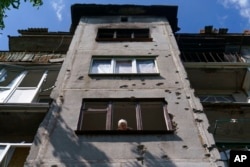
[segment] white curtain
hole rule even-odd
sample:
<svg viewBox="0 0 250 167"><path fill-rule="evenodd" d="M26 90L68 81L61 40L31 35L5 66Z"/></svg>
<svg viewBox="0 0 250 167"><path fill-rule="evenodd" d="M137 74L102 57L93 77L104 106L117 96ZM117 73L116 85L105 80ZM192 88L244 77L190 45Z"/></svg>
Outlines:
<svg viewBox="0 0 250 167"><path fill-rule="evenodd" d="M116 73L132 73L132 61L130 60L126 60L122 61L124 60L118 60L120 61L116 61L115 72Z"/></svg>
<svg viewBox="0 0 250 167"><path fill-rule="evenodd" d="M111 73L111 60L94 60L92 66L91 74L92 73Z"/></svg>
<svg viewBox="0 0 250 167"><path fill-rule="evenodd" d="M138 73L156 73L155 65L154 60L137 60L137 69Z"/></svg>

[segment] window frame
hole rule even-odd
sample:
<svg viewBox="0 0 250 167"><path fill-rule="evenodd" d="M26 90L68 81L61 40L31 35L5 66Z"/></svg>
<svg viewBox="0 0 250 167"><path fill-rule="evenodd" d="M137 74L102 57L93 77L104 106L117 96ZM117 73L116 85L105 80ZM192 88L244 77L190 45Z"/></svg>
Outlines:
<svg viewBox="0 0 250 167"><path fill-rule="evenodd" d="M153 56L92 56L91 62L90 63L89 70L88 74L91 76L92 75L96 76L97 75L103 76L106 75L113 75L111 76L118 75L130 75L128 76L134 75L138 76L139 75L159 75L159 70L156 59L158 57L155 55L151 55ZM110 65L110 73L94 73L92 72L93 66L95 60L110 60L111 64ZM142 60L152 60L152 61L154 64L154 69L152 69L156 72L148 73L150 72L145 73L141 72L138 72L137 67L138 64L137 61L141 61ZM116 62L121 61L127 61L127 60L131 61L132 66L131 67L132 72L130 73L117 73L115 72L116 68Z"/></svg>
<svg viewBox="0 0 250 167"><path fill-rule="evenodd" d="M78 125L77 123L77 128L75 131L76 134L158 134L173 133L175 129L174 128L172 120L167 108L167 103L164 98L138 98L134 99L128 98L104 98L100 99L96 98L85 98L82 100L82 104L79 116ZM134 130L122 131L112 129L113 125L112 126L114 110L113 109L113 104L117 102L135 102L136 127L138 129ZM157 130L143 130L142 119L142 112L140 106L140 102L144 103L145 102L161 102L163 111L164 121L166 128L165 130L161 129ZM105 130L86 130L82 129L84 116L88 112L106 112L106 125ZM91 109L87 111L85 108L85 102L105 102L108 104L106 109ZM93 114L95 113L90 113Z"/></svg>
<svg viewBox="0 0 250 167"><path fill-rule="evenodd" d="M41 88L43 83L46 79L48 72L49 71L45 69L39 70L40 69L34 70L32 70L21 68L16 71L19 71L19 74L16 75L10 83L12 85L4 86L0 86L0 90L2 90L5 92L0 92L1 95L0 96L2 99L0 102L1 103L32 103L38 94ZM22 81L24 81L25 77L29 75L29 71L41 71L42 73L41 77L39 80L39 81L36 86L29 87L25 86L21 87ZM21 92L27 90L33 91L32 96L28 96L30 100L28 102L26 97L25 100L27 101L21 100L22 101L18 100L16 101L14 97L15 93L18 93L18 90L21 94L19 95L24 95L25 93L30 94L29 92ZM1 71L6 70L6 73L8 73L8 68L3 67L2 66ZM13 99L11 98L14 98L14 101L12 101Z"/></svg>
<svg viewBox="0 0 250 167"><path fill-rule="evenodd" d="M234 99L233 95L229 94L208 94L204 95L198 95L199 98L202 103L232 103L236 102L235 97ZM223 98L225 100L218 100L219 98ZM208 100L212 98L215 100Z"/></svg>
<svg viewBox="0 0 250 167"><path fill-rule="evenodd" d="M0 146L0 147L4 148L0 150L2 150L2 154L0 154L0 166L2 167L9 166L10 164L13 160L14 156L13 156L16 149L26 149L28 148L29 150L32 145L32 143L1 143ZM23 165L25 162L26 161L23 161ZM26 155L26 159L27 157L29 155Z"/></svg>
<svg viewBox="0 0 250 167"><path fill-rule="evenodd" d="M99 42L136 42L152 42L153 40L150 35L150 29L148 28L98 28L96 37L96 41ZM100 31L106 31L106 33L107 33L111 34L112 37L99 37L104 34L101 33L105 33ZM140 33L140 31L145 34L147 34L146 37L142 37L139 35L141 37L137 37L139 36L134 34L139 33ZM123 37L124 35L125 32L127 36L128 34L128 37ZM145 31L147 32L142 32ZM121 37L118 37L119 36Z"/></svg>

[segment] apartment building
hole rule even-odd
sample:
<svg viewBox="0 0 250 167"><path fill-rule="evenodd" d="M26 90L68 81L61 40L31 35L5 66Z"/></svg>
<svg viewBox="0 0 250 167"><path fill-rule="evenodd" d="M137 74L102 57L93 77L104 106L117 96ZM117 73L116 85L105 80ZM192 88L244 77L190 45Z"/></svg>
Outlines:
<svg viewBox="0 0 250 167"><path fill-rule="evenodd" d="M111 166L188 166L229 166L229 151L233 149L248 150L250 138L248 129L249 125L249 32L239 33L228 33L228 29L224 28L215 29L211 26L207 26L199 33L178 33L179 29L177 16L178 6L105 5L83 4L76 4L71 7L72 23L69 32L50 32L43 28L30 28L26 30L19 30L21 36L15 37L9 37L10 52L1 52L0 79L0 103L0 125L1 130L0 157L1 166L53 166L92 166L96 167ZM124 131L118 130L118 123L119 119L125 119L132 130Z"/></svg>
<svg viewBox="0 0 250 167"><path fill-rule="evenodd" d="M191 84L195 91L196 96L199 97L210 125L208 131L212 133L215 139L217 148L219 149L223 156L227 151L227 154L224 159L229 160L229 150L249 150L250 143L249 128L250 123L249 102L249 50L249 39L250 41L249 31L245 31L241 33L228 33L229 29L225 28L217 28L217 29L210 25L211 26L205 26L200 32L195 34L193 33L186 34L184 33L176 34L176 39L181 52L180 56L189 78Z"/></svg>
<svg viewBox="0 0 250 167"><path fill-rule="evenodd" d="M9 41L10 51L0 51L0 166L2 167L23 166L28 154L38 128L48 111L52 100L50 97L51 91L54 88L56 79L61 67L67 48L60 46L69 46L67 43L72 36L69 32L61 33L48 32L48 29L40 28L30 28L26 30L18 30L21 36L10 36Z"/></svg>
<svg viewBox="0 0 250 167"><path fill-rule="evenodd" d="M77 4L72 6L72 21L71 30L74 34L58 77L51 95L53 101L47 114L40 126L36 135L26 162L25 166L210 166L223 165L224 161L219 161L220 155L216 148L212 149L215 143L212 134L208 132L208 121L205 113L197 113L193 111L202 110L202 106L198 98L194 96L194 91L191 87L186 72L179 56L180 52L175 39L175 33L178 29L177 22L177 6L145 6L123 5L86 5ZM118 130L117 124L120 119L125 119L133 130L125 131Z"/></svg>

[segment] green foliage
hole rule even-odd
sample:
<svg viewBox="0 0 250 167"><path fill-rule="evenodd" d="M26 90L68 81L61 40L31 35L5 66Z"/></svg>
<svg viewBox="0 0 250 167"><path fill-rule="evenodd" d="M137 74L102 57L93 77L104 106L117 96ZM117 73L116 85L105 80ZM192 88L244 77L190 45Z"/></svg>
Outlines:
<svg viewBox="0 0 250 167"><path fill-rule="evenodd" d="M5 26L4 22L4 18L8 16L6 15L5 11L7 10L10 10L11 8L18 9L20 5L21 1L22 0L0 0L0 29L4 29ZM24 2L25 2L29 1L33 6L34 7L38 7L42 5L43 4L43 0L24 0Z"/></svg>

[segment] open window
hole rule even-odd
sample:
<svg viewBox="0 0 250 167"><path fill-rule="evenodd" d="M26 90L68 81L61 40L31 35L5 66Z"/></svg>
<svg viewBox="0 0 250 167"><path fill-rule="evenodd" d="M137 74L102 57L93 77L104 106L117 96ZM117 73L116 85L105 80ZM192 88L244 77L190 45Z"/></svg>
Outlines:
<svg viewBox="0 0 250 167"><path fill-rule="evenodd" d="M140 75L147 74L158 74L158 69L156 63L156 56L144 57L131 57L125 56L121 57L117 56L113 57L97 56L93 56L90 67L90 71L89 74L99 74L103 75L108 74L122 74L120 75L129 74L135 74Z"/></svg>
<svg viewBox="0 0 250 167"><path fill-rule="evenodd" d="M5 143L7 144L1 143L0 146L0 167L20 167L24 166L24 164L29 153L30 149L31 143L19 143L21 144L15 143Z"/></svg>
<svg viewBox="0 0 250 167"><path fill-rule="evenodd" d="M130 41L145 42L152 41L152 39L150 36L150 32L148 28L139 28L121 29L122 28L118 29L110 28L111 29L105 28L99 28L98 31L96 39L96 41L122 41Z"/></svg>
<svg viewBox="0 0 250 167"><path fill-rule="evenodd" d="M0 66L0 103L29 103L33 102L38 101L41 99L48 99L49 96L47 92L51 90L52 89L58 73L58 70L51 70L39 68L27 68L20 66ZM48 81L48 76L50 76L49 80Z"/></svg>
<svg viewBox="0 0 250 167"><path fill-rule="evenodd" d="M174 130L172 123L171 117L168 112L167 107L166 101L162 98L138 99L115 99L83 99L82 106L80 113L78 125L76 132L80 134L83 133L110 133L114 134L127 133L164 133L173 132ZM118 130L118 122L120 119L124 119L128 122L128 126L133 129L129 131L122 132Z"/></svg>

